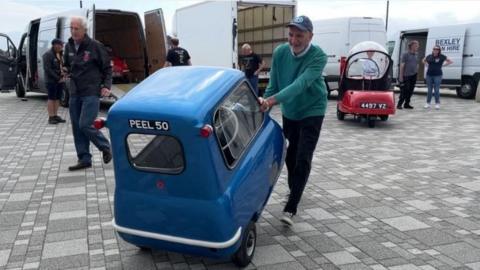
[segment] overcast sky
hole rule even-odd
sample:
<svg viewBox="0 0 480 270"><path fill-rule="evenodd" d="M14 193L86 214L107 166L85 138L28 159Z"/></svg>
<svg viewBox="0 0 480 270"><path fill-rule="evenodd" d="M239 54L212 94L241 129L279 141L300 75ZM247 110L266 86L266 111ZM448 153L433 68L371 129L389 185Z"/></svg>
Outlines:
<svg viewBox="0 0 480 270"><path fill-rule="evenodd" d="M410 0L390 0L390 7L388 27L388 36L391 40L395 33L402 29L422 27L446 24L451 24L473 22L480 22L480 0L440 0L432 1ZM29 21L53 13L78 8L80 0L1 0L0 19L0 32L10 35L16 44L24 31ZM297 0L298 6L297 15L307 15L313 20L339 17L358 16L380 17L385 20L387 0L360 0L356 1L338 0ZM140 13L153 9L162 8L165 16L167 32L171 33L172 20L175 9L195 3L200 1L188 0L118 0L112 1L108 0L83 0L83 6L88 7L95 3L96 8L104 9L109 8L133 11Z"/></svg>

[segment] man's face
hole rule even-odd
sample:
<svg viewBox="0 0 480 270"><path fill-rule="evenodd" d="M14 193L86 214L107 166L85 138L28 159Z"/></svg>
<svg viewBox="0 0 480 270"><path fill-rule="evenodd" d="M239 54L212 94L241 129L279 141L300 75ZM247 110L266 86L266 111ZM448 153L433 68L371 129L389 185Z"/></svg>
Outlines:
<svg viewBox="0 0 480 270"><path fill-rule="evenodd" d="M412 50L413 52L417 52L419 47L419 44L416 42L412 44Z"/></svg>
<svg viewBox="0 0 480 270"><path fill-rule="evenodd" d="M308 45L312 39L313 35L313 33L306 31L302 31L296 27L290 25L289 30L289 34L288 41L292 49L295 54L301 53Z"/></svg>
<svg viewBox="0 0 480 270"><path fill-rule="evenodd" d="M245 55L250 55L252 51L251 48L242 48L242 54Z"/></svg>
<svg viewBox="0 0 480 270"><path fill-rule="evenodd" d="M61 44L55 44L53 45L54 51L58 53L58 52L62 51L63 47L63 45Z"/></svg>
<svg viewBox="0 0 480 270"><path fill-rule="evenodd" d="M79 42L83 39L86 33L86 31L84 27L82 25L81 21L76 19L73 19L71 22L70 27L71 25L71 32L72 38L74 41L78 43Z"/></svg>

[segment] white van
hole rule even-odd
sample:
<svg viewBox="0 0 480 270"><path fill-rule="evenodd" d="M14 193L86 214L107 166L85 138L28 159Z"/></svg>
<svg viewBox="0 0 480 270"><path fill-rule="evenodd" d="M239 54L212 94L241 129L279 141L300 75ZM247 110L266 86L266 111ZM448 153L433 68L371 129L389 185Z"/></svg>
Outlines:
<svg viewBox="0 0 480 270"><path fill-rule="evenodd" d="M320 46L328 56L328 61L324 71L324 77L330 89L337 89L340 76L340 66L341 58L347 56L351 48L357 44L364 41L372 41L385 46L387 41L385 27L385 25L382 18L362 17L347 17L341 18L319 20L313 21L314 34L312 43Z"/></svg>
<svg viewBox="0 0 480 270"><path fill-rule="evenodd" d="M286 26L295 15L296 11L296 0L270 1L261 0L255 1L208 1L181 8L176 10L173 23L173 34L179 38L180 46L188 51L191 57L191 61L195 65L218 66L234 68L238 68L238 49L245 43L249 43L256 54L260 55L267 65L266 69L259 77L259 88L265 88L268 77L267 73L270 67L273 50L280 44L287 42L288 33Z"/></svg>
<svg viewBox="0 0 480 270"><path fill-rule="evenodd" d="M128 65L130 81L135 82L141 81L147 76L163 66L166 56L166 37L162 9L145 12L145 34L140 17L137 13L111 9L97 11L94 6L91 8L74 10L50 15L30 21L17 49L10 50L15 51L16 63L15 72L17 76L12 78L8 77L10 81L5 85L12 85L12 79L16 81L16 93L18 97L24 97L26 93L31 91L36 92L47 93L44 81L43 61L42 56L51 46L51 41L55 38L59 38L66 42L70 36L70 17L75 16L84 16L88 22L88 35L92 38L97 40L110 47L116 59L121 59ZM69 93L65 86L60 102L61 106L68 106ZM114 64L112 56L112 66Z"/></svg>
<svg viewBox="0 0 480 270"><path fill-rule="evenodd" d="M420 45L418 53L420 59L431 53L434 45L439 45L442 49L442 53L452 60L453 64L442 68L443 76L441 87L456 89L457 95L462 98L474 98L480 77L480 23L471 23L473 24L450 25L400 31L396 40L392 58L394 62L393 73L394 81L398 81L399 69L401 55L408 50L406 45L412 40L418 40ZM420 86L424 84L426 69L420 60L417 81Z"/></svg>

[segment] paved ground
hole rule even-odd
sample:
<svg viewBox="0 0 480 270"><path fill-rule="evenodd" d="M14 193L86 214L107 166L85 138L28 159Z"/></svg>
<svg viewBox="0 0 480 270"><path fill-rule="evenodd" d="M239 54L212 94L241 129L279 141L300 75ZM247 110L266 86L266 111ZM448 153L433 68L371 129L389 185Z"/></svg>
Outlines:
<svg viewBox="0 0 480 270"><path fill-rule="evenodd" d="M335 101L330 101L328 112L314 159L314 166L295 225L290 229L281 225L279 218L282 207L281 200L286 195L285 173L281 177L258 225L259 241L253 263L246 269L389 269L393 270L468 269L480 269L480 121L480 104L443 95L441 111L421 109L425 96L417 94L414 98L414 110L403 110L386 122L379 123L375 129L368 129L365 123L358 123L349 118L341 123L334 115ZM71 268L94 269L236 269L231 263L157 251L149 252L141 251L119 239L111 227L114 178L112 165L102 165L100 153L94 149L94 168L74 173L66 171L76 160L69 122L56 126L48 125L45 114L46 100L43 96L30 97L28 101L17 100L13 93L0 93L0 269L67 269ZM68 119L67 110L61 109L61 116Z"/></svg>

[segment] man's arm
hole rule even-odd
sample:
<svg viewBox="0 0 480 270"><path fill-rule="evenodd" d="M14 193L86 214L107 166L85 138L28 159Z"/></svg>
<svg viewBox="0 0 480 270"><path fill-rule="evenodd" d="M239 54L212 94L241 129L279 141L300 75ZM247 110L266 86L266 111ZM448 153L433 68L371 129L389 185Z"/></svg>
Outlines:
<svg viewBox="0 0 480 270"><path fill-rule="evenodd" d="M111 94L110 91L112 83L112 68L110 58L105 48L102 44L99 43L95 45L98 46L99 55L100 71L102 74L101 91L101 95L104 96L108 96Z"/></svg>
<svg viewBox="0 0 480 270"><path fill-rule="evenodd" d="M267 86L265 90L264 97L267 98L271 96L276 94L279 90L278 91L277 74L277 60L278 62L276 55L279 53L276 53L278 48L274 51L272 58L272 61L270 70L269 75L269 81Z"/></svg>

